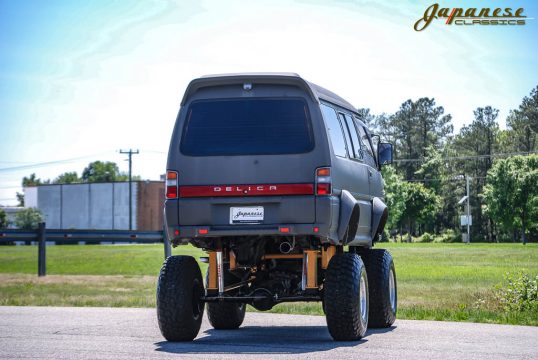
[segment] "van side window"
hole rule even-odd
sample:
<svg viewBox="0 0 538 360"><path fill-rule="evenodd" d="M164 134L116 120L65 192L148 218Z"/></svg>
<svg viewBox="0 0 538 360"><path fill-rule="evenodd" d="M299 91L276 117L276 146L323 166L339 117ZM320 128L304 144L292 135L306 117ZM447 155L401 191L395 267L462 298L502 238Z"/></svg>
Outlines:
<svg viewBox="0 0 538 360"><path fill-rule="evenodd" d="M348 128L350 132L354 150L355 153L354 158L359 159L363 159L363 157L360 144L354 122L351 116L347 114L346 113L345 117Z"/></svg>
<svg viewBox="0 0 538 360"><path fill-rule="evenodd" d="M371 133L368 127L364 126L365 131L368 137L370 146L373 151L374 161L375 159L377 164L377 148L378 144L374 140L374 138Z"/></svg>
<svg viewBox="0 0 538 360"><path fill-rule="evenodd" d="M350 136L350 133L348 127L346 123L345 115L344 114L339 112L338 115L344 134L346 141L349 157L352 158L354 157L354 150Z"/></svg>
<svg viewBox="0 0 538 360"><path fill-rule="evenodd" d="M322 111L326 126L327 126L333 149L335 155L343 157L346 157L346 145L343 134L341 125L337 116L335 109L321 103L320 107Z"/></svg>
<svg viewBox="0 0 538 360"><path fill-rule="evenodd" d="M375 158L374 157L373 152L370 141L365 129L362 125L358 124L357 125L357 129L359 130L359 134L362 148L363 149L364 159L367 164L375 168L376 166Z"/></svg>

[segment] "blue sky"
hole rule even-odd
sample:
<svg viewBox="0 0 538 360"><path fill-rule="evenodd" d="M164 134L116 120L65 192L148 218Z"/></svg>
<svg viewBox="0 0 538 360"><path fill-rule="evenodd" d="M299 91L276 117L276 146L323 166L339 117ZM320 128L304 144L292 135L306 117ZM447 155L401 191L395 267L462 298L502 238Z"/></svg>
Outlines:
<svg viewBox="0 0 538 360"><path fill-rule="evenodd" d="M434 1L159 1L0 1L0 204L13 205L22 177L34 172L41 178L52 178L65 171L81 171L92 160L114 161L126 172L127 164L117 150L132 147L142 152L134 157L134 173L156 180L164 171L169 140L183 91L190 80L203 74L251 71L291 71L334 91L358 107L370 107L374 113L394 113L404 100L431 96L450 113L457 129L471 122L475 107L490 105L499 108L501 126L509 112L538 84L538 20L530 19L525 26L447 26L439 20L422 32L414 32L413 25ZM538 18L538 3L530 1L454 1L438 1L443 7L524 7L527 17ZM66 160L73 160L41 165L33 164Z"/></svg>

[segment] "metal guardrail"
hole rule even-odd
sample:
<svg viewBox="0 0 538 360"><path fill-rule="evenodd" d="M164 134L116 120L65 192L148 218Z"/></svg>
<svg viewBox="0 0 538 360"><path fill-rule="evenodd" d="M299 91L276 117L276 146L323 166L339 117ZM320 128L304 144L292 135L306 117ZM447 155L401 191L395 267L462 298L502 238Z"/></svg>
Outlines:
<svg viewBox="0 0 538 360"><path fill-rule="evenodd" d="M4 229L0 229L0 243L9 243L17 241L36 241L38 244L38 276L46 276L46 241L54 241L63 244L75 244L79 245L81 241L92 242L134 243L138 243L143 244L161 242L164 244L164 250L165 258L171 255L171 246L163 231L142 231L120 230L90 230L68 229L46 229L45 223L40 223L36 230Z"/></svg>

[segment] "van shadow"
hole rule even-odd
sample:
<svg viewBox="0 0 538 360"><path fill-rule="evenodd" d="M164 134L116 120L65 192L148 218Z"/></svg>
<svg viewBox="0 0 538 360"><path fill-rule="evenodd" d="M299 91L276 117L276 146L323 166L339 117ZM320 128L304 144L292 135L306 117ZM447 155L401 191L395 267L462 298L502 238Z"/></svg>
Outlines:
<svg viewBox="0 0 538 360"><path fill-rule="evenodd" d="M209 329L205 331L202 336L191 342L173 342L163 341L155 343L155 351L172 353L211 354L254 354L258 353L273 354L297 354L326 351L333 349L359 346L367 342L369 335L393 331L396 327L369 330L364 338L358 341L340 342L332 340L326 326L273 326L269 327L251 326L247 326L234 330L219 330Z"/></svg>

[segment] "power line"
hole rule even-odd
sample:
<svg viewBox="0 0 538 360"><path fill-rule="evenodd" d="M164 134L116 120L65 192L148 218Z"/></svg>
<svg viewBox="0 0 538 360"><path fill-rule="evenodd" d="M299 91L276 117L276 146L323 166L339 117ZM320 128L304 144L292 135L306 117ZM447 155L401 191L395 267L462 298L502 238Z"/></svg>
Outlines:
<svg viewBox="0 0 538 360"><path fill-rule="evenodd" d="M424 182L443 181L465 181L465 179L463 178L459 179L455 178L448 178L446 179L407 179L404 181L411 182ZM472 179L486 179L486 177L481 177L471 176Z"/></svg>
<svg viewBox="0 0 538 360"><path fill-rule="evenodd" d="M15 166L15 167L0 168L0 172L5 172L23 170L54 165L65 163L68 163L84 159L95 157L101 155L110 153L110 151L99 153L75 158L60 160L50 161L48 162L36 163L28 165Z"/></svg>
<svg viewBox="0 0 538 360"><path fill-rule="evenodd" d="M479 159L499 157L534 154L538 153L538 151L530 151L528 152L524 152L502 153L490 154L482 155L466 156L446 157L440 159L444 161L461 160L468 160ZM424 158L416 158L412 159L394 159L393 162L424 162L427 160Z"/></svg>
<svg viewBox="0 0 538 360"><path fill-rule="evenodd" d="M36 164L33 162L27 162L11 161L0 161L0 163L5 164L29 164L27 165Z"/></svg>
<svg viewBox="0 0 538 360"><path fill-rule="evenodd" d="M162 154L166 154L169 152L165 151L155 150L149 150L143 149L141 150L145 152L144 153Z"/></svg>

